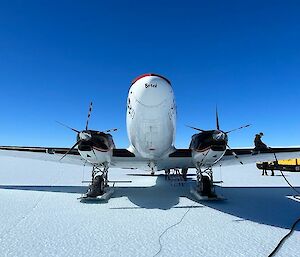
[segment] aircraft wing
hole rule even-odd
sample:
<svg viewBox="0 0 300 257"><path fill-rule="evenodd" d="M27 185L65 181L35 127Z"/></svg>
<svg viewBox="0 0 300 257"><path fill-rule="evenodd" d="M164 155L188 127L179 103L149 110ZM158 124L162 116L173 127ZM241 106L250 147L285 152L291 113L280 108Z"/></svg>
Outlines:
<svg viewBox="0 0 300 257"><path fill-rule="evenodd" d="M263 150L258 153L253 154L253 148L241 148L227 149L222 159L214 165L230 166L231 165L241 165L240 160L243 164L247 164L266 161L275 161L274 152L278 160L296 158L300 158L300 146L296 147L272 147L272 148ZM192 153L190 149L177 149L167 157L157 161L156 163L159 171L160 170L178 168L180 169L185 168L195 168L192 158ZM147 160L129 155L127 150L125 149L124 154L120 155L114 155L112 159L112 166L128 169L132 168L149 169L147 166ZM234 152L238 155L238 159L231 153Z"/></svg>
<svg viewBox="0 0 300 257"><path fill-rule="evenodd" d="M296 147L273 147L268 149L262 150L258 153L253 153L253 148L241 148L227 149L224 155L221 160L216 163L215 166L219 165L226 166L237 165L241 165L240 160L243 164L247 164L266 161L276 161L274 154L275 153L277 160L289 159L296 158L300 158L300 146ZM157 162L160 169L185 168L195 168L192 158L192 153L190 149L178 149L168 156L170 157ZM234 156L232 152L236 152L238 159Z"/></svg>
<svg viewBox="0 0 300 257"><path fill-rule="evenodd" d="M295 146L297 147L274 147L262 150L258 153L253 154L253 148L241 148L227 149L224 156L223 157L216 165L228 166L231 165L237 165L241 163L239 161L243 162L243 164L247 164L266 161L266 162L271 161L280 160L298 158L300 158L300 146ZM232 152L234 152L237 154L238 158L239 159L235 158ZM275 157L276 154L276 159Z"/></svg>
<svg viewBox="0 0 300 257"><path fill-rule="evenodd" d="M74 149L70 152L61 160L61 158L70 148L44 147L35 147L13 146L0 146L0 157L3 156L31 159L64 163L79 165L85 164L91 166L92 164L83 159L80 155L77 149ZM112 159L111 160L110 167L114 168L133 169L149 169L148 163L148 159L138 157L126 149L113 149ZM163 159L158 161L158 166L159 170L163 169L174 168L190 168L194 167L191 156L191 151L188 149L184 150L177 150L176 153L171 154L169 158Z"/></svg>
<svg viewBox="0 0 300 257"><path fill-rule="evenodd" d="M68 148L45 147L33 147L13 146L0 146L0 156L3 156L14 157L32 159L57 162L72 164L82 165L86 163L86 162L80 155L77 149L72 150L70 153L61 160L60 160L63 155L70 149Z"/></svg>
<svg viewBox="0 0 300 257"><path fill-rule="evenodd" d="M84 165L92 166L92 164L83 159L76 148L71 151L61 160L61 158L70 148L46 147L8 146L0 146L0 157L4 156L21 158L32 159L64 163L70 164L81 165L86 164ZM145 168L147 165L147 160L137 157L126 149L113 149L113 154L112 158L111 167L130 169L131 168Z"/></svg>
<svg viewBox="0 0 300 257"><path fill-rule="evenodd" d="M61 157L70 149L68 148L44 147L31 147L9 146L0 146L0 157L3 156L15 157L40 160L58 162L79 165L85 164L91 166L91 164L81 157L77 149L74 149L60 161ZM261 152L253 155L253 148L241 148L227 149L222 159L214 165L228 166L233 165L239 165L241 160L245 164L267 161L274 161L275 159L274 152L278 160L283 159L300 158L300 146L296 147L274 147L260 151ZM148 161L143 158L137 157L126 149L113 149L113 154L110 167L129 169L148 169ZM195 168L192 159L191 149L178 149L166 158L157 161L158 170L177 168ZM234 158L233 151L237 154L239 159Z"/></svg>

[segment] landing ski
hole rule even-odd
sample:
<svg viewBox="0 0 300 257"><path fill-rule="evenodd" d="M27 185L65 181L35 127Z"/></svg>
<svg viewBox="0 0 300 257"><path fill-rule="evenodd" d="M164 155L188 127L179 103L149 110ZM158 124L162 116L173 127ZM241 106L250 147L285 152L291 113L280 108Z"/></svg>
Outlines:
<svg viewBox="0 0 300 257"><path fill-rule="evenodd" d="M97 197L92 197L88 196L85 194L78 198L76 198L82 202L105 202L109 200L113 194L114 193L114 189L112 188L108 188L106 189L105 190L105 191L103 195L95 196Z"/></svg>
<svg viewBox="0 0 300 257"><path fill-rule="evenodd" d="M219 195L208 196L202 195L194 188L191 188L190 191L191 194L199 201L223 201L227 199L223 196Z"/></svg>

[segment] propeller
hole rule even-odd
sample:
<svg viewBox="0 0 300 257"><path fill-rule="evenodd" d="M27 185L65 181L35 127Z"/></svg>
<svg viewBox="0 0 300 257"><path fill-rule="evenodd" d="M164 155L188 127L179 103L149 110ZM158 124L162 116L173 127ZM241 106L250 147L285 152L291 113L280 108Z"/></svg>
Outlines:
<svg viewBox="0 0 300 257"><path fill-rule="evenodd" d="M234 131L238 130L251 126L251 124L249 124L242 126L238 128L233 129L228 131L224 131L220 129L219 120L218 111L216 107L216 129L217 131L222 132L227 135L228 134ZM187 125L186 126L188 127L198 131L205 132L209 130L206 130L199 128Z"/></svg>
<svg viewBox="0 0 300 257"><path fill-rule="evenodd" d="M62 156L60 160L61 160L67 156L74 148L82 142L91 140L92 136L90 129L89 131L88 128L89 122L92 110L93 105L91 101L89 108L85 129L86 130L80 131L65 124L58 121L55 121L59 124L77 133L77 137L78 139L76 143ZM117 129L115 128L104 131L97 131L96 134L107 133L117 131Z"/></svg>
<svg viewBox="0 0 300 257"><path fill-rule="evenodd" d="M89 108L87 119L86 124L85 130L88 130L88 126L91 114L92 110L92 103L91 101Z"/></svg>
<svg viewBox="0 0 300 257"><path fill-rule="evenodd" d="M240 163L241 164L243 165L243 163L239 158L238 156L227 143L226 145L231 152L232 154Z"/></svg>
<svg viewBox="0 0 300 257"><path fill-rule="evenodd" d="M206 130L205 130L198 128L187 125L186 126L195 130L203 132L208 131Z"/></svg>
<svg viewBox="0 0 300 257"><path fill-rule="evenodd" d="M225 138L229 133L251 126L251 124L249 124L233 129L228 131L224 131L220 129L219 119L218 110L216 106L216 132L219 132L220 136L219 134L218 138ZM237 159L238 159L241 164L243 164L243 162L239 160L239 159L238 155L232 150L228 144L227 142L226 144L227 148L231 151L232 155ZM199 128L186 125L188 127L198 131L205 132L209 130L204 130Z"/></svg>
<svg viewBox="0 0 300 257"><path fill-rule="evenodd" d="M61 160L73 150L82 140L78 140L66 153L62 156L60 160Z"/></svg>
<svg viewBox="0 0 300 257"><path fill-rule="evenodd" d="M57 123L75 132L79 133L81 132L65 124L58 121L56 121Z"/></svg>
<svg viewBox="0 0 300 257"><path fill-rule="evenodd" d="M220 130L219 121L218 114L218 110L216 106L216 126L217 130Z"/></svg>
<svg viewBox="0 0 300 257"><path fill-rule="evenodd" d="M117 128L113 128L105 131L98 131L97 134L104 133L108 133L113 132L119 130Z"/></svg>
<svg viewBox="0 0 300 257"><path fill-rule="evenodd" d="M251 126L251 124L247 124L247 125L242 126L238 128L233 129L226 132L224 133L228 134L234 131L238 130Z"/></svg>

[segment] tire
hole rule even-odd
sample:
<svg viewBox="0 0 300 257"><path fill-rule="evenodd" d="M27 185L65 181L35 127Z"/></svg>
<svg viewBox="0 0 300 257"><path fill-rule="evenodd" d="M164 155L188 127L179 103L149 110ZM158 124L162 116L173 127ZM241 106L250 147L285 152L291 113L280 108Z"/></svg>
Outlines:
<svg viewBox="0 0 300 257"><path fill-rule="evenodd" d="M95 179L95 185L97 185L97 190L99 194L103 194L104 192L105 185L104 184L104 180L103 176L97 176Z"/></svg>
<svg viewBox="0 0 300 257"><path fill-rule="evenodd" d="M202 185L202 189L201 191L202 195L209 196L213 195L212 194L211 188L212 190L210 179L208 176L202 176L201 185Z"/></svg>
<svg viewBox="0 0 300 257"><path fill-rule="evenodd" d="M88 194L88 196L92 197L96 197L100 195L103 195L104 191L104 187L105 187L104 183L104 179L103 176L96 176L94 179L94 180L90 188L90 190Z"/></svg>
<svg viewBox="0 0 300 257"><path fill-rule="evenodd" d="M105 185L103 177L101 175L101 179L100 190L101 194L104 194Z"/></svg>

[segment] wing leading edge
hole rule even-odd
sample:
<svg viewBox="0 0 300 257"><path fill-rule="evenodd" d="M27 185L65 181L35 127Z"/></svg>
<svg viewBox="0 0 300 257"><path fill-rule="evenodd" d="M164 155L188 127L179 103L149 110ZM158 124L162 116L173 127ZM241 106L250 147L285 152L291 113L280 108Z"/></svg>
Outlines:
<svg viewBox="0 0 300 257"><path fill-rule="evenodd" d="M46 147L39 147L17 146L0 146L0 156L14 157L39 160L56 162L80 165L86 164L87 165L93 165L89 163L83 158L82 158L77 149L71 150L62 160L61 158L70 148ZM130 163L135 155L126 149L113 149L113 160L117 159L122 160L126 160ZM112 165L115 166L117 165Z"/></svg>
<svg viewBox="0 0 300 257"><path fill-rule="evenodd" d="M58 162L79 165L92 165L81 157L77 149L73 149L62 161L61 158L69 149L68 148L46 147L31 147L9 146L0 146L0 156L6 156L40 160ZM274 161L275 159L274 152L278 160L283 159L300 158L300 146L295 147L274 147L260 151L261 152L253 155L253 148L241 148L227 149L222 159L214 165L228 166L241 164L238 162L241 161L245 164L267 161ZM113 149L113 154L111 162L111 167L119 168L132 169L138 168L147 170L148 160L140 157L137 157L132 153L126 149ZM190 149L178 149L165 158L161 159L157 161L158 170L177 168L195 168L192 158L192 154ZM235 152L239 156L239 161L233 156L232 152Z"/></svg>
<svg viewBox="0 0 300 257"><path fill-rule="evenodd" d="M0 156L4 156L22 158L39 160L57 162L72 164L81 165L86 162L80 155L77 149L73 149L64 159L60 160L63 155L70 149L68 148L46 147L35 147L13 146L0 146Z"/></svg>
<svg viewBox="0 0 300 257"><path fill-rule="evenodd" d="M258 153L253 152L253 148L238 148L230 149L232 150L227 149L224 156L223 157L217 164L224 166L234 165L238 165L240 160L241 161L245 164L247 164L266 161L275 161L277 157L278 160L287 159L299 158L300 156L300 146L295 146L297 147L274 147L262 150ZM238 155L239 159L239 161L233 156L232 152L234 152Z"/></svg>

